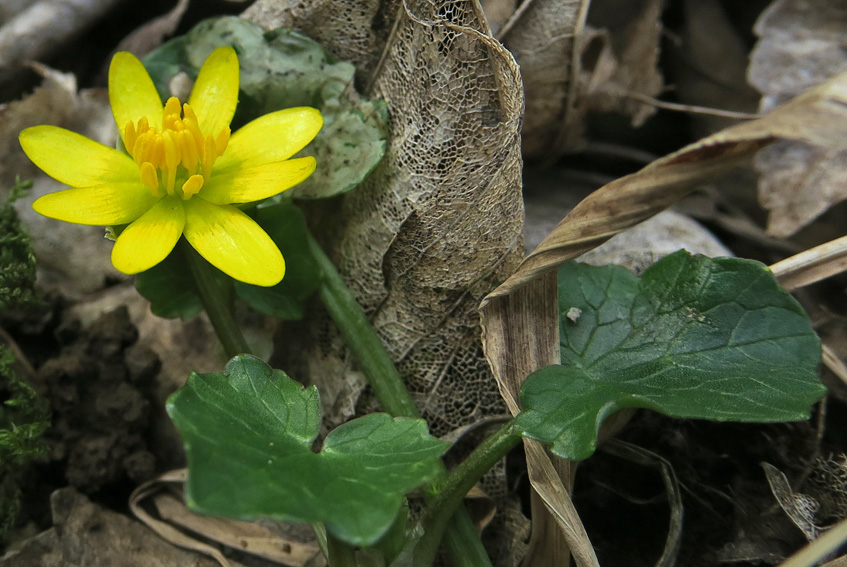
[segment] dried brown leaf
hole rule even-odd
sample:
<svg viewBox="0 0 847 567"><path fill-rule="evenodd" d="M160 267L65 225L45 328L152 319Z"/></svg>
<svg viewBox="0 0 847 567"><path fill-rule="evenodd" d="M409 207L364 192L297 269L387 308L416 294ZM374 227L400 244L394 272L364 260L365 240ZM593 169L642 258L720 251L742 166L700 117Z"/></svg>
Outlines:
<svg viewBox="0 0 847 567"><path fill-rule="evenodd" d="M838 558L827 562L819 567L847 567L847 556L842 556Z"/></svg>
<svg viewBox="0 0 847 567"><path fill-rule="evenodd" d="M771 270L784 288L790 291L814 283L843 272L847 270L847 236L820 245L790 257L770 266Z"/></svg>
<svg viewBox="0 0 847 567"><path fill-rule="evenodd" d="M825 0L777 0L760 17L754 30L761 37L752 53L748 79L762 94L761 111L767 111L816 84L847 70L847 60L843 55L843 47L847 41L847 4ZM768 233L777 236L789 236L835 204L847 199L847 186L843 183L847 170L847 153L837 146L832 148L812 147L794 142L780 142L757 155L756 167L760 174L759 197L761 205L769 210Z"/></svg>
<svg viewBox="0 0 847 567"><path fill-rule="evenodd" d="M160 491L164 485L172 483L183 484L187 477L187 472L184 468L174 471L170 471L153 480L144 483L136 488L131 495L129 501L130 509L135 517L166 541L175 546L200 553L214 560L222 567L230 567L230 563L221 553L218 549L185 534L171 525L151 515L140 505L144 500Z"/></svg>
<svg viewBox="0 0 847 567"><path fill-rule="evenodd" d="M746 81L749 49L737 28L719 0L685 0L683 4L685 21L680 49L670 49L670 55L673 59L676 90L679 100L688 104L726 111L754 113L758 107L759 95ZM693 114L691 118L696 132L701 136L710 134L735 123L739 119L713 115Z"/></svg>
<svg viewBox="0 0 847 567"><path fill-rule="evenodd" d="M159 493L152 498L160 516L167 521L231 548L266 559L275 563L292 567L300 567L306 565L312 558L321 553L318 544L314 541L303 542L281 536L258 523L232 520L199 515L189 511L183 499L167 493Z"/></svg>
<svg viewBox="0 0 847 567"><path fill-rule="evenodd" d="M484 345L502 396L511 412L516 415L520 410L518 393L521 383L528 373L524 369L535 369L559 362L557 293L555 273L548 273L495 300L483 309L483 329ZM549 457L541 444L529 439L524 439L529 477L535 491L533 495L533 530L526 565L543 566L567 565L572 552L580 567L598 565L593 549L562 478L570 485L570 464L555 457Z"/></svg>
<svg viewBox="0 0 847 567"><path fill-rule="evenodd" d="M765 116L721 131L654 162L638 172L613 181L583 200L523 262L517 272L489 297L504 295L542 271L550 269L591 249L618 233L656 214L686 194L702 182L730 169L779 137L834 148L847 148L847 72L811 90Z"/></svg>
<svg viewBox="0 0 847 567"><path fill-rule="evenodd" d="M594 0L587 23L594 29L603 30L608 38L608 47L615 60L606 80L592 87L586 95L585 107L591 110L623 113L630 115L634 126L640 126L656 110L651 106L629 95L633 93L649 97L657 95L661 91L662 79L657 68L661 27L661 12L664 4L664 0L640 0L633 2L622 3L615 0ZM595 68L594 74L606 75Z"/></svg>
<svg viewBox="0 0 847 567"><path fill-rule="evenodd" d="M526 109L523 127L523 154L528 157L546 159L580 143L585 112L591 110L629 114L636 125L640 125L655 109L632 95L652 96L658 93L662 82L657 70L658 48L662 0L645 0L623 4L602 0L523 0L501 27L506 2L485 2L486 14L496 22L497 36L514 55L520 65L526 98ZM585 27L587 18L592 28Z"/></svg>
<svg viewBox="0 0 847 567"><path fill-rule="evenodd" d="M521 265L511 277L484 300L480 308L483 325L483 345L502 394L511 412L519 411L519 388L525 377L542 366L557 363L559 358L555 274L552 269L565 261L576 257L623 231L658 213L705 180L728 169L778 137L783 137L843 147L847 144L847 73L807 93L760 119L727 129L655 162L636 173L616 180L591 194L574 209ZM577 517L568 514L572 507L564 484L543 451L536 449L528 462L533 486L557 519L579 565L592 565L593 556Z"/></svg>
<svg viewBox="0 0 847 567"><path fill-rule="evenodd" d="M548 157L551 148L574 144L580 139L583 115L574 107L579 92L580 44L589 4L589 0L536 0L523 3L497 36L513 54L521 67L521 74L524 85L526 110L522 131L523 154L527 156Z"/></svg>
<svg viewBox="0 0 847 567"><path fill-rule="evenodd" d="M823 560L839 550L847 540L847 520L844 520L829 530L825 534L796 553L778 566L781 567L813 567L819 564ZM832 564L840 566L844 564L838 560L832 561ZM828 562L827 567L831 565Z"/></svg>
<svg viewBox="0 0 847 567"><path fill-rule="evenodd" d="M160 45L168 37L176 31L189 4L189 0L178 0L177 4L167 13L151 20L138 27L120 42L115 51L129 51L137 56L142 57Z"/></svg>

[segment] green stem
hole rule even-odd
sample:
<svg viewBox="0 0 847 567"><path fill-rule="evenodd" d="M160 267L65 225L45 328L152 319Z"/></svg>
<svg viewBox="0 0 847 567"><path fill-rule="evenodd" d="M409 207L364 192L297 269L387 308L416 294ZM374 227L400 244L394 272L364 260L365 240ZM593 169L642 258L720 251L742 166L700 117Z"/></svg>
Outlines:
<svg viewBox="0 0 847 567"><path fill-rule="evenodd" d="M357 567L356 557L354 548L350 545L337 538L327 531L328 567Z"/></svg>
<svg viewBox="0 0 847 567"><path fill-rule="evenodd" d="M468 512L464 506L459 506L449 521L443 538L454 567L492 567L492 563ZM423 565L431 566L435 557L433 556L428 563L421 563L415 558L414 566Z"/></svg>
<svg viewBox="0 0 847 567"><path fill-rule="evenodd" d="M334 321L344 336L348 346L356 357L379 402L388 413L396 417L420 417L420 414L401 377L378 335L361 307L351 293L333 264L310 233L309 238L310 251L317 262L323 275L323 281L319 291L320 298Z"/></svg>
<svg viewBox="0 0 847 567"><path fill-rule="evenodd" d="M233 316L230 304L219 282L215 277L214 268L204 259L185 241L181 239L182 252L187 261L204 308L218 337L222 344L227 357L231 358L239 354L249 354L250 350Z"/></svg>
<svg viewBox="0 0 847 567"><path fill-rule="evenodd" d="M446 479L427 500L429 512L423 525L424 534L418 544L415 553L415 567L425 567L431 565L443 535L446 534L449 542L457 526L453 525L452 518L460 506L465 496L482 476L520 442L522 436L515 426L514 420L510 420L482 443L448 475Z"/></svg>
<svg viewBox="0 0 847 567"><path fill-rule="evenodd" d="M322 272L323 280L319 293L320 298L332 318L344 336L348 346L356 357L378 400L390 415L400 417L420 417L420 413L384 345L363 310L347 287L334 265L309 233L309 249ZM458 567L484 567L492 565L466 511L462 508L460 513L455 514L450 520L450 530L446 537L446 542L454 563ZM441 536L434 543L436 550ZM429 494L433 494L432 489L426 489Z"/></svg>

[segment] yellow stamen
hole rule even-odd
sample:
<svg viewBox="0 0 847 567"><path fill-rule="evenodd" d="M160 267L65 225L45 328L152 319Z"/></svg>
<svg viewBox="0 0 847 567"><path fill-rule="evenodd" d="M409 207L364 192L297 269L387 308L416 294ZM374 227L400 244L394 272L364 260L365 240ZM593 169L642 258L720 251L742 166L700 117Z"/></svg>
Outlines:
<svg viewBox="0 0 847 567"><path fill-rule="evenodd" d="M180 105L179 100L175 97L170 97L167 101L163 110L163 130L173 129L175 124L180 120Z"/></svg>
<svg viewBox="0 0 847 567"><path fill-rule="evenodd" d="M165 130L162 135L164 158L164 169L163 173L168 177L165 186L168 194L173 194L174 190L177 171L177 167L180 161L179 148L174 141L175 135L172 130Z"/></svg>
<svg viewBox="0 0 847 567"><path fill-rule="evenodd" d="M182 165L189 171L196 169L200 157L193 135L187 130L183 130L179 132L180 138L180 145L182 149Z"/></svg>
<svg viewBox="0 0 847 567"><path fill-rule="evenodd" d="M150 129L153 133L152 142L150 146L150 160L157 168L161 168L164 161L164 143L162 137L155 129Z"/></svg>
<svg viewBox="0 0 847 567"><path fill-rule="evenodd" d="M184 115L183 123L185 127L192 135L198 148L202 148L204 144L204 140L201 132L199 128L199 124L196 115L191 107L187 103L183 105Z"/></svg>
<svg viewBox="0 0 847 567"><path fill-rule="evenodd" d="M149 162L144 162L141 166L140 170L142 183L149 187L154 196L161 196L158 187L158 180L156 168Z"/></svg>
<svg viewBox="0 0 847 567"><path fill-rule="evenodd" d="M143 162L149 161L145 159L147 153L147 146L149 146L151 139L147 132L142 133L144 134L139 135L131 151L135 161L140 167Z"/></svg>
<svg viewBox="0 0 847 567"><path fill-rule="evenodd" d="M194 195L198 193L204 184L204 180L203 176L195 174L190 177L182 186L183 196L183 200L188 200Z"/></svg>
<svg viewBox="0 0 847 567"><path fill-rule="evenodd" d="M162 131L150 125L147 118L143 117L135 123L129 122L124 129L124 137L127 150L139 166L143 183L157 196L179 194L178 186L182 188L182 198L187 200L199 192L210 176L214 162L224 153L232 133L228 127L215 134L209 133L204 137L193 109L187 104L180 106L179 99L170 97L163 108Z"/></svg>
<svg viewBox="0 0 847 567"><path fill-rule="evenodd" d="M137 139L137 135L134 124L130 120L127 124L124 131L124 141L125 147L130 154L132 154L132 150Z"/></svg>

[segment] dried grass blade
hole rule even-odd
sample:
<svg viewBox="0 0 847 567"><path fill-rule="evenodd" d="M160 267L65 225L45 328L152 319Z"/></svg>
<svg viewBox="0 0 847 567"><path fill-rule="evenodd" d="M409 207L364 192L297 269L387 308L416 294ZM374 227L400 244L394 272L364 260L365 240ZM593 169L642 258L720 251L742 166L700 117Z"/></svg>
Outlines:
<svg viewBox="0 0 847 567"><path fill-rule="evenodd" d="M815 247L785 259L770 266L771 270L784 288L790 291L812 284L847 270L847 235Z"/></svg>

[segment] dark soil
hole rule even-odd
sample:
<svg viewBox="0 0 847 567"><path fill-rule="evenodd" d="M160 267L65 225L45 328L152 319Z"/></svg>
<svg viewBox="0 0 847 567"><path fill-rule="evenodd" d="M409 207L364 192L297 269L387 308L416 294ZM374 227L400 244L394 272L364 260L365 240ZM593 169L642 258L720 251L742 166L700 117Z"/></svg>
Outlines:
<svg viewBox="0 0 847 567"><path fill-rule="evenodd" d="M47 455L32 467L20 522L35 521L42 529L50 526L48 495L57 488L71 485L101 503L116 509L124 509L132 488L157 474L157 459L151 447L151 407L153 403L153 383L160 366L157 356L150 350L133 346L139 334L130 322L126 308L122 307L100 317L90 328L82 330L78 321L71 320L53 328L42 328L42 339L25 333L21 338L30 344L53 345L55 351L40 351L41 360L33 360L37 370L32 386L49 401L53 423L45 436L49 449Z"/></svg>
<svg viewBox="0 0 847 567"><path fill-rule="evenodd" d="M726 563L738 565L776 564L807 541L781 509L770 491L760 463L767 462L784 472L790 480L798 480L808 473L816 456L816 432L809 422L760 425L671 419L648 411L641 411L618 437L662 457L671 465L680 485L683 511L682 538L677 564L689 567L703 567ZM602 449L579 467L575 489L575 502L595 546L601 566L654 566L663 551L669 526L670 505L658 466L644 466L610 454Z"/></svg>

